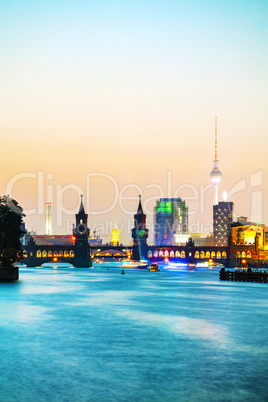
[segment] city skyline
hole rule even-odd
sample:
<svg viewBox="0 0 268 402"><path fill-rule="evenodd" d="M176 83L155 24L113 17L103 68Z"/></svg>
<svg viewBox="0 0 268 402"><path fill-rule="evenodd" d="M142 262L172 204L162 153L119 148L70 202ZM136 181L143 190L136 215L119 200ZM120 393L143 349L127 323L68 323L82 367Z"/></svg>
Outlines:
<svg viewBox="0 0 268 402"><path fill-rule="evenodd" d="M195 214L189 217L190 226L196 222L212 223L212 187L206 192L201 206L202 191L199 187L211 185L209 175L214 154L214 116L218 115L218 134L220 169L223 175L219 190L219 202L224 191L229 192L241 182L231 199L238 215L250 216L257 191L261 191L263 201L262 222L268 225L268 212L264 207L268 196L266 152L268 143L267 134L267 24L268 6L263 2L227 2L223 5L192 1L186 4L179 2L145 2L125 3L117 1L97 3L89 2L35 4L31 1L11 2L0 6L3 19L0 30L5 40L1 45L3 60L1 67L2 145L1 164L2 170L0 187L2 195L14 177L20 177L14 184L11 196L17 199L24 210L38 209L39 203L51 202L57 206L56 192L70 215L63 214L62 223L52 221L55 234L66 234L67 222L79 204L78 190L82 189L86 200L93 212L105 210L114 203L114 188L109 175L117 184L120 191L129 185L122 195L137 198L119 203L108 213L92 214L88 211L90 229L96 223L115 222L120 227L125 223L122 241L130 240L126 223L136 209L140 188L145 199L175 196L174 191L183 185L190 185L178 194ZM28 230L33 226L40 234L44 234L44 212L26 216ZM147 205L152 214L147 216L148 223L153 222L154 200ZM89 192L86 183L88 174L96 174ZM195 195L193 189L198 193L199 200L186 200ZM256 173L261 172L256 183L251 179ZM43 185L38 189L37 183L43 176ZM62 196L61 192L67 185L71 185ZM39 192L42 186L45 196ZM157 187L164 189L162 195Z"/></svg>

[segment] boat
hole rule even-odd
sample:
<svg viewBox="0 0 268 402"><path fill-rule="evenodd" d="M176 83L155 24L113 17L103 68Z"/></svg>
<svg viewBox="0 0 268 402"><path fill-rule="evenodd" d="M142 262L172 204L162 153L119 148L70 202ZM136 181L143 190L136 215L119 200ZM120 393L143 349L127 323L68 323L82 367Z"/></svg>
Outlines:
<svg viewBox="0 0 268 402"><path fill-rule="evenodd" d="M57 262L47 262L42 264L41 267L44 268L73 268L75 267L71 264L67 262L55 261Z"/></svg>
<svg viewBox="0 0 268 402"><path fill-rule="evenodd" d="M159 267L157 263L152 263L149 268L151 272L158 272L159 271Z"/></svg>
<svg viewBox="0 0 268 402"><path fill-rule="evenodd" d="M138 261L132 260L128 260L130 261L126 261L123 265L125 267L129 266L129 267L133 268L144 269L148 269L148 262L145 260L136 260Z"/></svg>

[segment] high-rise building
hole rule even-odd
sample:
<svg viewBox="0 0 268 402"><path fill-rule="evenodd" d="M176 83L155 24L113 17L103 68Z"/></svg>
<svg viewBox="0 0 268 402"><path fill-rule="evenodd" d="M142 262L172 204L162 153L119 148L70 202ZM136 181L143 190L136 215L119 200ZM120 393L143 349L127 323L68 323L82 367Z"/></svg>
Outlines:
<svg viewBox="0 0 268 402"><path fill-rule="evenodd" d="M185 203L181 198L160 198L156 203L154 210L154 220L155 226L154 230L155 236L155 245L175 245L175 235L180 235L188 233L188 208Z"/></svg>
<svg viewBox="0 0 268 402"><path fill-rule="evenodd" d="M213 169L210 174L211 181L213 185L214 190L213 205L217 205L218 203L218 186L220 182L222 177L222 173L220 171L218 166L219 162L217 158L217 116L215 116L215 159L213 163Z"/></svg>
<svg viewBox="0 0 268 402"><path fill-rule="evenodd" d="M233 202L219 202L218 204L213 206L213 241L215 246L228 246L229 225L233 223Z"/></svg>
<svg viewBox="0 0 268 402"><path fill-rule="evenodd" d="M45 235L51 235L52 233L52 218L51 220L52 204L50 203L45 203Z"/></svg>

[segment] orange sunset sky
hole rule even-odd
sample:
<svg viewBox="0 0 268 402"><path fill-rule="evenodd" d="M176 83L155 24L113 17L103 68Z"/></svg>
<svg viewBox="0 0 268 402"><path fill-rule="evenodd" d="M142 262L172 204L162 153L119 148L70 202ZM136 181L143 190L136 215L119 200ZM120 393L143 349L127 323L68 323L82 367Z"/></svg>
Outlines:
<svg viewBox="0 0 268 402"><path fill-rule="evenodd" d="M220 201L225 190L235 204L235 213L268 224L268 164L267 160L268 142L268 5L266 1L131 1L51 1L43 2L11 0L0 4L1 61L0 65L1 195L7 192L20 203L27 215L25 219L27 229L35 228L38 234L44 234L44 202L53 202L53 233L58 234L70 233L74 214L79 206L79 194L83 192L91 230L95 228L105 242L110 240L110 232L116 223L120 229L122 242L129 243L133 216L138 204L138 194L142 194L150 234L149 241L153 241L153 207L160 196L179 196L186 200L190 213L190 231L205 234L211 230L213 194L209 177L214 157L214 117L218 116L218 150L219 166L223 176L219 191Z"/></svg>

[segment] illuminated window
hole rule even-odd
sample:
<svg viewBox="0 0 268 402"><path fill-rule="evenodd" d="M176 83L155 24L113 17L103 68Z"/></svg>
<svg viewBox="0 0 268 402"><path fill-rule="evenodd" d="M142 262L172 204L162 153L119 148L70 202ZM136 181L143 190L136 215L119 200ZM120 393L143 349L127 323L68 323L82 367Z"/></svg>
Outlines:
<svg viewBox="0 0 268 402"><path fill-rule="evenodd" d="M206 253L206 258L210 258L210 252L208 250Z"/></svg>
<svg viewBox="0 0 268 402"><path fill-rule="evenodd" d="M185 258L185 252L184 249L181 253L181 258Z"/></svg>
<svg viewBox="0 0 268 402"><path fill-rule="evenodd" d="M47 258L47 251L45 250L43 250L42 255L43 258Z"/></svg>
<svg viewBox="0 0 268 402"><path fill-rule="evenodd" d="M70 257L72 257L73 259L74 255L74 251L72 249L70 252Z"/></svg>
<svg viewBox="0 0 268 402"><path fill-rule="evenodd" d="M69 254L67 250L65 250L64 253L64 257L69 257Z"/></svg>
<svg viewBox="0 0 268 402"><path fill-rule="evenodd" d="M158 257L158 252L156 251L154 251L153 254L154 257Z"/></svg>
<svg viewBox="0 0 268 402"><path fill-rule="evenodd" d="M164 257L169 257L169 253L167 249L164 254L166 256Z"/></svg>
<svg viewBox="0 0 268 402"><path fill-rule="evenodd" d="M244 251L242 251L241 258L246 258L246 252Z"/></svg>
<svg viewBox="0 0 268 402"><path fill-rule="evenodd" d="M174 251L172 251L174 250L170 251L170 258L174 258Z"/></svg>
<svg viewBox="0 0 268 402"><path fill-rule="evenodd" d="M225 259L227 258L227 254L226 251L223 251L222 254L222 258Z"/></svg>
<svg viewBox="0 0 268 402"><path fill-rule="evenodd" d="M148 258L152 258L152 251L149 251L148 254Z"/></svg>
<svg viewBox="0 0 268 402"><path fill-rule="evenodd" d="M23 258L27 258L27 251L25 250L23 250Z"/></svg>
<svg viewBox="0 0 268 402"><path fill-rule="evenodd" d="M217 259L221 259L221 252L219 251L217 251L216 257Z"/></svg>
<svg viewBox="0 0 268 402"><path fill-rule="evenodd" d="M56 249L53 253L53 257L58 257L58 251Z"/></svg>
<svg viewBox="0 0 268 402"><path fill-rule="evenodd" d="M247 253L247 258L251 258L251 252L249 250Z"/></svg>
<svg viewBox="0 0 268 402"><path fill-rule="evenodd" d="M211 258L215 258L216 254L215 251L212 251L211 254Z"/></svg>
<svg viewBox="0 0 268 402"><path fill-rule="evenodd" d="M48 252L48 257L52 257L52 251L50 249Z"/></svg>
<svg viewBox="0 0 268 402"><path fill-rule="evenodd" d="M180 252L178 251L175 252L175 257L178 258L180 257Z"/></svg>
<svg viewBox="0 0 268 402"><path fill-rule="evenodd" d="M238 251L237 250L236 256L237 258L241 258L240 252Z"/></svg>
<svg viewBox="0 0 268 402"><path fill-rule="evenodd" d="M58 254L59 257L62 257L63 255L63 251L61 249Z"/></svg>
<svg viewBox="0 0 268 402"><path fill-rule="evenodd" d="M195 258L199 258L199 251L196 251L195 254Z"/></svg>
<svg viewBox="0 0 268 402"><path fill-rule="evenodd" d="M39 249L36 254L36 256L37 258L41 258L41 252Z"/></svg>
<svg viewBox="0 0 268 402"><path fill-rule="evenodd" d="M203 258L201 259L205 258L205 252L203 251L201 251L200 256L200 258Z"/></svg>

